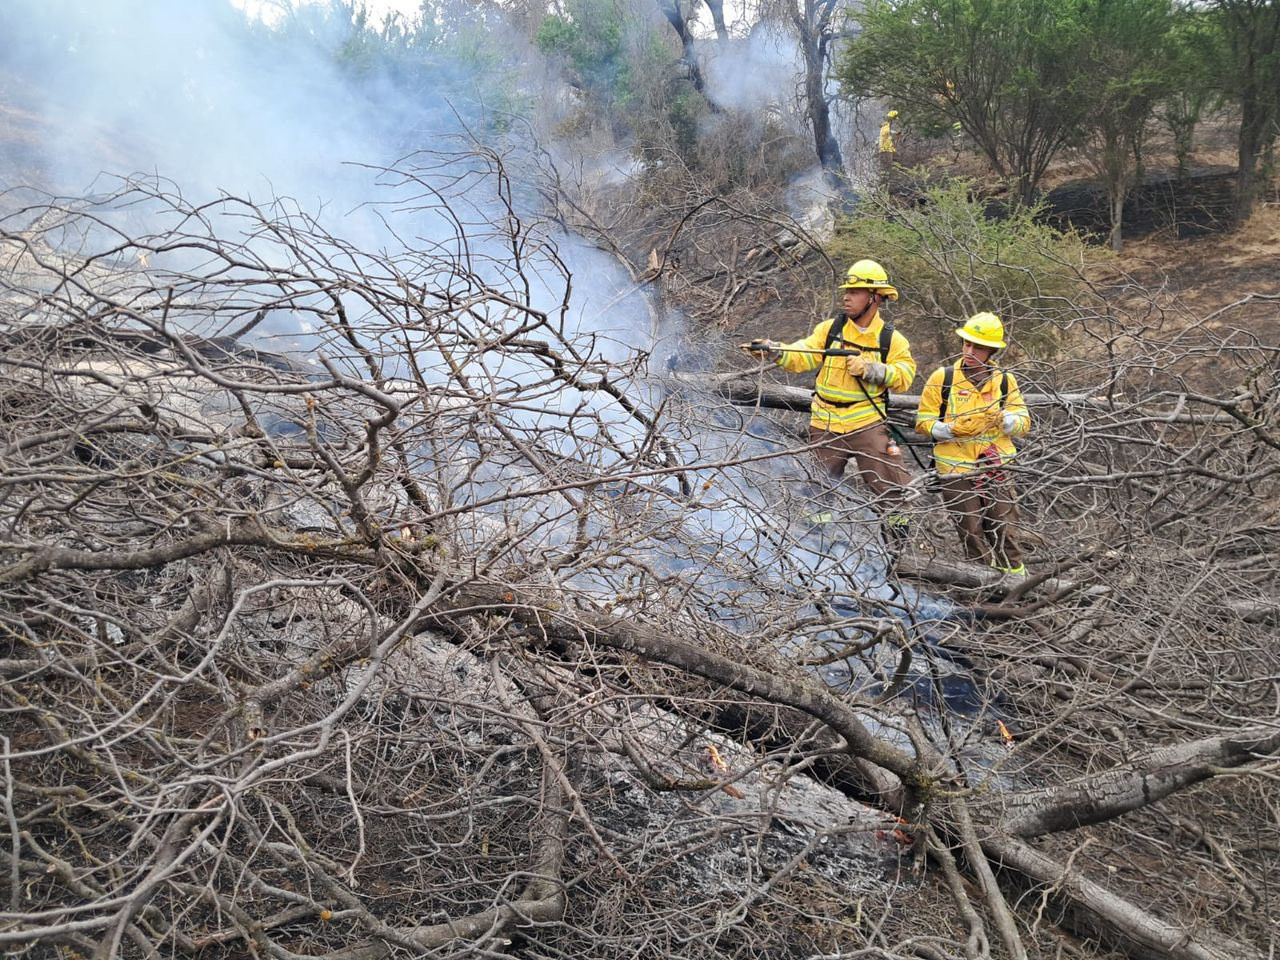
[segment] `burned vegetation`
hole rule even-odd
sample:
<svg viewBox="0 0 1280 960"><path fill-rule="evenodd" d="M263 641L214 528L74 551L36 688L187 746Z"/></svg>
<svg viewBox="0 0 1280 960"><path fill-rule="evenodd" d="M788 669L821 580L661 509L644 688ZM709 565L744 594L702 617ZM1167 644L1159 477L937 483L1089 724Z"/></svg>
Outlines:
<svg viewBox="0 0 1280 960"><path fill-rule="evenodd" d="M593 313L576 303L575 251L553 225L502 213L511 186L490 154L420 157L384 174L389 202L367 212L402 240L373 250L339 234L288 201L188 203L168 184L132 181L91 202L9 195L0 228L2 552L0 556L0 945L20 956L499 957L1262 957L1275 948L1277 848L1276 546L1279 520L1276 350L1239 335L1185 330L1152 308L1140 323L1099 301L1053 319L1088 360L1040 372L1036 438L1018 469L1036 539L1030 580L1013 585L956 565L923 480L917 553L895 573L858 503L829 531L803 524L809 478L785 418L661 370L629 334L599 322L627 307L642 326L651 319L635 286ZM1216 386L1190 389L1177 374L1209 370Z"/></svg>

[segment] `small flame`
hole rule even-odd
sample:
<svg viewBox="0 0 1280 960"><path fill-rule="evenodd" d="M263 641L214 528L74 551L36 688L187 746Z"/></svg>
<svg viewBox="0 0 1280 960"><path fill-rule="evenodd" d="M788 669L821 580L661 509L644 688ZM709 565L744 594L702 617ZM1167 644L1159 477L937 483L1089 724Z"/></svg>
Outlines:
<svg viewBox="0 0 1280 960"><path fill-rule="evenodd" d="M729 768L728 764L723 758L714 744L708 744L706 748L707 755L713 767L720 771L727 772Z"/></svg>
<svg viewBox="0 0 1280 960"><path fill-rule="evenodd" d="M149 256L145 253L139 253L137 256L138 261L143 269L149 268Z"/></svg>
<svg viewBox="0 0 1280 960"><path fill-rule="evenodd" d="M887 841L891 840L904 847L908 847L914 844L915 838L910 831L911 823L903 817L897 816L893 822L893 828L889 830L875 830L875 836L882 841Z"/></svg>
<svg viewBox="0 0 1280 960"><path fill-rule="evenodd" d="M1015 738L1004 723L997 718L996 722L999 732L1006 746L1013 746L1015 742Z"/></svg>

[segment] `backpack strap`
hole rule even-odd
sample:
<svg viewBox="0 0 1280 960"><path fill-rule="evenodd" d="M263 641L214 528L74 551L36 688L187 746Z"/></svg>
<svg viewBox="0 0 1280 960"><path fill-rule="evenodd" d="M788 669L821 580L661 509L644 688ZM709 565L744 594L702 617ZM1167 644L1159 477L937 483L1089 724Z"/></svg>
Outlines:
<svg viewBox="0 0 1280 960"><path fill-rule="evenodd" d="M843 340L843 334L845 325L849 317L842 311L839 315L838 322L833 322L829 329L824 347L824 351L831 349L837 340Z"/></svg>
<svg viewBox="0 0 1280 960"><path fill-rule="evenodd" d="M893 335L895 328L891 322L885 321L879 339L879 343L880 363L887 364L889 354Z"/></svg>
<svg viewBox="0 0 1280 960"><path fill-rule="evenodd" d="M941 388L941 394L938 418L940 420L945 420L946 415L949 403L950 395L954 378L955 369L954 365L950 365L945 368L943 382Z"/></svg>
<svg viewBox="0 0 1280 960"><path fill-rule="evenodd" d="M878 347L881 363L887 363L895 328L891 321L885 321L880 332ZM842 312L839 316L839 322L833 322L827 334L824 350L830 350L837 340L844 341L843 333L849 316Z"/></svg>

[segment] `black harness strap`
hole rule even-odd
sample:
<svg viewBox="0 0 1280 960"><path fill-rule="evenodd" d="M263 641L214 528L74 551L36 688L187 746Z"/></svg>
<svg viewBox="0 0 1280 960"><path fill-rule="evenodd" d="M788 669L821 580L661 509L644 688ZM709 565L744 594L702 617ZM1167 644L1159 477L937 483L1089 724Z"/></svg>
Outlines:
<svg viewBox="0 0 1280 960"><path fill-rule="evenodd" d="M886 321L883 326L879 338L878 348L880 355L880 363L886 363L889 355L894 327L891 321ZM837 340L844 342L844 329L849 318L847 314L841 312L839 324L833 322L829 329L824 349L829 351Z"/></svg>
<svg viewBox="0 0 1280 960"><path fill-rule="evenodd" d="M881 363L887 363L895 327L890 321L885 321L879 336L878 348ZM829 329L823 351L830 351L837 340L847 343L844 339L844 330L849 318L847 314L842 312L838 323L833 322ZM821 396L815 388L814 394L828 404L837 407L847 407L859 401L844 402L831 400ZM874 407L879 408L863 386L863 391ZM886 409L880 413L887 418L887 395L886 397ZM885 384L885 395L889 388ZM829 361L824 358L823 364Z"/></svg>

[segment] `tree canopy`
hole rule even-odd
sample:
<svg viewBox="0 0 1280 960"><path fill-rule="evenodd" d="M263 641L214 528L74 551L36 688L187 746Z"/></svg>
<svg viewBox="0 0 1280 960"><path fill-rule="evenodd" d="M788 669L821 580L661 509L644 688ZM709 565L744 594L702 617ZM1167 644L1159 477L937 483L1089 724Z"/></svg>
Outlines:
<svg viewBox="0 0 1280 960"><path fill-rule="evenodd" d="M909 122L942 129L957 121L992 164L997 174L1010 180L1016 196L1029 203L1051 159L1077 135L1088 108L1075 88L1084 68L1080 55L1088 29L1079 4L1065 0L975 0L966 3L949 0L874 0L857 16L861 29L841 55L836 73L851 95L880 97L894 104Z"/></svg>

